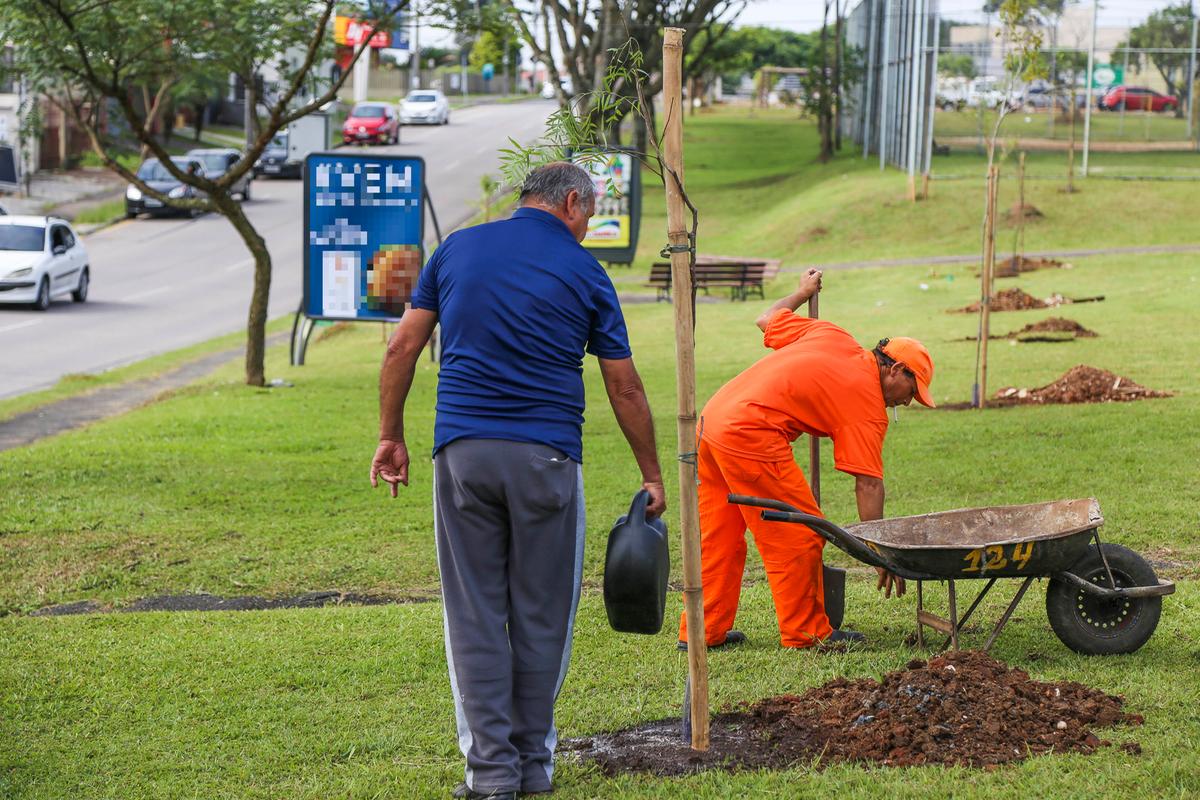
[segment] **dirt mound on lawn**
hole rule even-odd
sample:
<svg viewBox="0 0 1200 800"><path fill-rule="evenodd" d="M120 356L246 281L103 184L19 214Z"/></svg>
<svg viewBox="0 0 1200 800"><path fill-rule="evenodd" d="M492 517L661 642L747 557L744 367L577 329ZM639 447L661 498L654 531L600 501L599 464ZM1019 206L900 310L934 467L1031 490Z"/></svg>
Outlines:
<svg viewBox="0 0 1200 800"><path fill-rule="evenodd" d="M1028 404L1060 404L1129 401L1148 398L1170 397L1173 393L1149 389L1109 371L1085 365L1078 365L1050 384L1032 389L1019 389L1015 387L1004 387L993 396L1001 404L1023 405Z"/></svg>
<svg viewBox="0 0 1200 800"><path fill-rule="evenodd" d="M990 311L1008 311L1038 309L1050 307L1048 302L1030 295L1017 287L998 291L991 299L989 307ZM978 313L981 309L981 303L977 301L967 306L956 310L963 313Z"/></svg>
<svg viewBox="0 0 1200 800"><path fill-rule="evenodd" d="M996 277L1012 277L1022 273L1036 271L1041 269L1054 268L1070 269L1072 265L1050 258L1043 258L1012 256L996 263L995 268Z"/></svg>
<svg viewBox="0 0 1200 800"><path fill-rule="evenodd" d="M1058 342L1069 341L1073 338L1091 338L1098 337L1097 333L1085 327L1076 321L1060 317L1050 317L1039 322L1028 324L1022 328L1005 334L993 334L989 338L994 340L1003 339L1018 339L1031 342L1042 341L1051 341ZM974 335L966 337L966 341L976 341L978 337Z"/></svg>
<svg viewBox="0 0 1200 800"><path fill-rule="evenodd" d="M885 674L883 680L838 678L798 696L786 695L763 700L744 711L719 715L712 719L710 750L693 752L682 738L678 719L564 743L564 749L596 763L605 774L640 771L666 776L715 769L727 770L785 768L798 763L828 764L846 762L902 766L940 764L991 767L1048 752L1090 753L1109 744L1092 730L1119 724L1141 725L1142 716L1123 712L1123 700L1073 682L1048 683L1030 680L1027 672L1009 667L980 652L962 651L909 662L906 669ZM1141 752L1136 742L1121 745L1131 753Z"/></svg>

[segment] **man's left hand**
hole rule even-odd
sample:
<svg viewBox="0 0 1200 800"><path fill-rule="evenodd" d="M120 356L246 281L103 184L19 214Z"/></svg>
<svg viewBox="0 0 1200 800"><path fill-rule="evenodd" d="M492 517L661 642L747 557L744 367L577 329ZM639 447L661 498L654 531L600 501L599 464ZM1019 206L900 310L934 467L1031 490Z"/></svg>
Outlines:
<svg viewBox="0 0 1200 800"><path fill-rule="evenodd" d="M902 597L906 592L906 583L904 579L882 568L876 567L878 575L877 589L883 591L886 598L891 598L894 589L895 597Z"/></svg>
<svg viewBox="0 0 1200 800"><path fill-rule="evenodd" d="M403 441L381 440L374 456L371 467L370 476L371 486L377 487L379 478L390 485L391 497L397 497L399 483L408 486L408 478L409 458L406 446Z"/></svg>

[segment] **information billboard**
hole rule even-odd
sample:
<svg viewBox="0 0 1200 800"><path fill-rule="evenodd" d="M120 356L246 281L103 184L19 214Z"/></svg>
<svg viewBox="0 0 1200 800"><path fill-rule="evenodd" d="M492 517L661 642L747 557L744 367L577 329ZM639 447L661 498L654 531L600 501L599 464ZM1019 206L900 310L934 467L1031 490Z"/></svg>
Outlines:
<svg viewBox="0 0 1200 800"><path fill-rule="evenodd" d="M400 319L411 297L423 262L425 162L421 157L332 153L308 154L304 169L304 204L303 313L310 319L386 321Z"/></svg>
<svg viewBox="0 0 1200 800"><path fill-rule="evenodd" d="M596 208L582 245L600 261L615 263L631 263L634 258L640 224L641 194L640 162L632 153L614 149L601 154L599 158L594 154L576 156L575 161L592 175L596 198Z"/></svg>

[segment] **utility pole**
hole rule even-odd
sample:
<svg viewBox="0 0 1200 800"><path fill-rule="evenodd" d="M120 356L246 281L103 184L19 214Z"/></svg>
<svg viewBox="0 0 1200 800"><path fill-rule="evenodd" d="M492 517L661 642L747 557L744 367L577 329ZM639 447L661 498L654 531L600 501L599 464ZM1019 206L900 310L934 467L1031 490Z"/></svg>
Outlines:
<svg viewBox="0 0 1200 800"><path fill-rule="evenodd" d="M881 78L879 129L879 165L881 171L885 169L886 163L886 146L888 118L889 68L889 63L891 59L891 26L892 0L885 0L884 11L882 19L883 55L881 63Z"/></svg>
<svg viewBox="0 0 1200 800"><path fill-rule="evenodd" d="M1088 177L1089 163L1090 133L1090 123L1092 114L1093 98L1093 87L1094 81L1093 74L1095 58L1097 23L1099 0L1095 0L1093 6L1091 40L1089 50L1086 79L1087 83L1087 96L1085 111L1083 148L1082 161L1082 172L1084 177Z"/></svg>
<svg viewBox="0 0 1200 800"><path fill-rule="evenodd" d="M925 0L915 0L913 7L913 20L914 26L911 38L911 52L909 121L907 135L907 164L909 201L916 201L915 173L916 169L918 129L920 121L920 91L922 82L923 66Z"/></svg>
<svg viewBox="0 0 1200 800"><path fill-rule="evenodd" d="M1194 101L1195 85L1195 74L1197 41L1198 23L1200 19L1196 15L1193 3L1190 8L1192 19L1192 26L1187 78L1188 84L1187 131L1187 136L1190 142L1193 135Z"/></svg>
<svg viewBox="0 0 1200 800"><path fill-rule="evenodd" d="M926 138L924 146L924 173L926 181L924 185L927 189L929 175L932 171L932 155L934 124L936 117L937 79L937 66L940 50L940 16L936 0L931 0L932 6L930 12L933 35L933 48L930 62L930 101L928 107L928 120L926 128Z"/></svg>
<svg viewBox="0 0 1200 800"><path fill-rule="evenodd" d="M878 27L877 22L879 5L877 1L871 3L868 21L868 37L866 83L866 91L864 97L863 126L862 134L863 146L863 159L868 158L871 129L869 120L873 88L875 68L879 53L876 41L878 34Z"/></svg>
<svg viewBox="0 0 1200 800"><path fill-rule="evenodd" d="M419 4L414 2L413 9L414 22L410 58L410 89L420 89L422 83L420 75L421 66L420 49L420 15Z"/></svg>

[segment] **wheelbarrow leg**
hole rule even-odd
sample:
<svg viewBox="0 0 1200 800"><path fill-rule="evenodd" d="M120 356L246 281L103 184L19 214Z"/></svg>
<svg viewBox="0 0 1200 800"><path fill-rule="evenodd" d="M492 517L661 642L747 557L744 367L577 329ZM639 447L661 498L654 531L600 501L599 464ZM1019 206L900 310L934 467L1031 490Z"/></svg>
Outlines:
<svg viewBox="0 0 1200 800"><path fill-rule="evenodd" d="M989 637L984 648L985 653L989 651L1002 629L1003 629L1025 593L1035 578L1031 576L1026 578Z"/></svg>
<svg viewBox="0 0 1200 800"><path fill-rule="evenodd" d="M925 626L922 620L923 604L923 581L917 580L917 592L918 612L917 619L918 623L917 630L917 643L919 648L924 649L925 645L924 635L923 631Z"/></svg>
<svg viewBox="0 0 1200 800"><path fill-rule="evenodd" d="M948 580L949 604L949 608L951 632L950 634L951 638L952 649L957 651L959 648L958 638L959 628L959 623L957 617L956 594L956 585L954 580Z"/></svg>
<svg viewBox="0 0 1200 800"><path fill-rule="evenodd" d="M976 597L958 624L958 628L964 628L975 611L985 597L996 582L997 578L991 578L982 590ZM951 639L947 638L941 645L940 650L945 650L947 646L951 643Z"/></svg>

